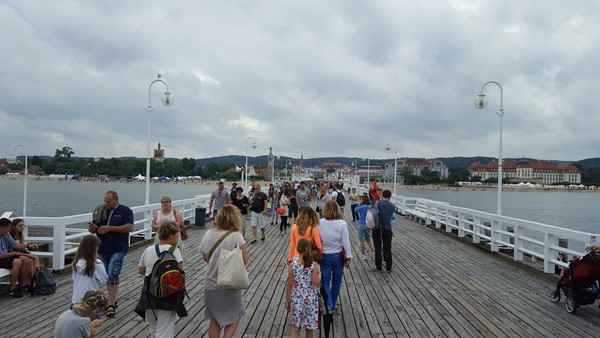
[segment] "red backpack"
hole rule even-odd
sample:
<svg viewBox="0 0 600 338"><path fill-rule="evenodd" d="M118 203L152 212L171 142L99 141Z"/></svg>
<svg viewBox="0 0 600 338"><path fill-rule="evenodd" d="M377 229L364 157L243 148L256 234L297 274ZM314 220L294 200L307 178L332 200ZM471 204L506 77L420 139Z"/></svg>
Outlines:
<svg viewBox="0 0 600 338"><path fill-rule="evenodd" d="M161 298L168 297L177 293L185 290L185 274L179 268L178 262L173 254L177 246L172 245L169 249L161 253L158 244L154 246L158 257L152 269L146 291L153 296L157 298Z"/></svg>

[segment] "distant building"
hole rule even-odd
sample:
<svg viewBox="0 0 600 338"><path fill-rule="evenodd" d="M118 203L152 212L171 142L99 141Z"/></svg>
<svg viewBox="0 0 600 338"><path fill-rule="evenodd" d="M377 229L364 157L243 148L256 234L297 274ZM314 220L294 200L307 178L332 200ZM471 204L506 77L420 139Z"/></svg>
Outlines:
<svg viewBox="0 0 600 338"><path fill-rule="evenodd" d="M549 161L529 160L503 160L503 177L513 181L517 181L530 182L540 184L550 184L560 182L581 183L581 170L571 163L561 164L557 165ZM468 169L472 177L479 176L482 180L498 177L498 161L494 160L486 164L479 162L473 163Z"/></svg>
<svg viewBox="0 0 600 338"><path fill-rule="evenodd" d="M448 172L448 166L440 161L435 159L413 158L406 158L402 159L398 158L396 167L399 172L403 167L407 167L412 170L412 174L417 176L421 176L424 169L427 168L433 172L438 172L441 179L447 178L449 173ZM384 177L387 179L392 179L394 175L394 160L385 164L385 168Z"/></svg>
<svg viewBox="0 0 600 338"><path fill-rule="evenodd" d="M165 157L165 150L163 149L161 149L161 145L162 144L158 143L158 149L154 149L154 159L158 161L163 162Z"/></svg>

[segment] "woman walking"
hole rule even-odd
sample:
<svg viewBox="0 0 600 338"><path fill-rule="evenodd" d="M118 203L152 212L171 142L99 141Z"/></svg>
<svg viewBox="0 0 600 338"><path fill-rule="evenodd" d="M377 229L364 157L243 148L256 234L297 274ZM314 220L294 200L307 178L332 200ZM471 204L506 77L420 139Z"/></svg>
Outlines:
<svg viewBox="0 0 600 338"><path fill-rule="evenodd" d="M369 197L366 195L362 195L360 205L356 207L355 211L358 215L358 231L359 245L363 259L368 259L368 255L366 249L367 244L369 248L374 253L375 249L372 239L371 229L368 228L366 224L366 216L369 208L371 208L370 203Z"/></svg>
<svg viewBox="0 0 600 338"><path fill-rule="evenodd" d="M357 192L355 188L352 188L349 197L351 204L351 210L353 221L354 222L355 222L359 219L358 215L355 211L355 209L358 205L361 199Z"/></svg>
<svg viewBox="0 0 600 338"><path fill-rule="evenodd" d="M204 292L205 307L204 320L210 320L209 329L209 338L215 338L220 337L221 328L225 328L223 337L229 338L233 337L239 324L239 320L246 314L241 290L221 289L217 287L219 260L221 250L231 250L237 247L241 248L244 264L248 264L248 256L246 250L246 244L242 234L238 232L241 216L238 208L232 205L224 205L217 213L214 227L206 232L200 244L199 250L207 264L206 270Z"/></svg>
<svg viewBox="0 0 600 338"><path fill-rule="evenodd" d="M323 248L322 245L318 226L319 222L319 218L316 212L310 207L304 207L300 213L296 223L292 227L290 234L290 246L288 256L288 264L298 260L299 256L296 246L300 238L306 238L314 242L321 252Z"/></svg>
<svg viewBox="0 0 600 338"><path fill-rule="evenodd" d="M317 202L316 211L317 212L319 213L319 217L322 218L323 216L323 209L326 202L331 199L331 196L328 191L328 184L323 183L320 187L319 192L317 192L316 197Z"/></svg>
<svg viewBox="0 0 600 338"><path fill-rule="evenodd" d="M323 247L323 260L321 264L323 287L328 297L326 306L328 314L337 311L336 302L340 291L344 266L349 267L352 258L348 230L346 222L342 219L343 215L340 208L335 200L329 200L325 205L323 212L324 218L320 220L319 228Z"/></svg>
<svg viewBox="0 0 600 338"><path fill-rule="evenodd" d="M183 224L183 218L181 214L178 209L172 207L172 200L169 195L165 195L161 197L161 210L157 211L153 217L151 226L154 231L157 231L160 225L165 222L173 222L177 224L180 228L180 234L177 245L179 250L180 251L184 261L188 258L187 257L183 243L182 235L187 232L185 232ZM158 244L159 240L158 233L155 237L154 244Z"/></svg>
<svg viewBox="0 0 600 338"><path fill-rule="evenodd" d="M287 228L289 227L288 220L288 215L290 202L289 198L291 195L288 188L286 187L285 187L279 201L280 209L283 209L283 213L280 215L281 219L280 228L280 236L282 236L287 233Z"/></svg>

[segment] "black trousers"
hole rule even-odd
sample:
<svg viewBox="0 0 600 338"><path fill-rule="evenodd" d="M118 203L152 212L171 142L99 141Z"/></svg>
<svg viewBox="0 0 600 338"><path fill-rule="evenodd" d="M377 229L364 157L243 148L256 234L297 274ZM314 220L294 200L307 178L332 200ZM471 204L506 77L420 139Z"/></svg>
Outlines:
<svg viewBox="0 0 600 338"><path fill-rule="evenodd" d="M280 232L285 230L287 226L287 222L288 216L282 216L284 215L280 216L281 220L280 227Z"/></svg>
<svg viewBox="0 0 600 338"><path fill-rule="evenodd" d="M390 271L392 267L392 255L391 248L392 234L392 230L388 229L380 229L372 230L373 241L375 248L375 265L378 270L382 270L382 245L383 247L383 256L385 260L386 264L386 270Z"/></svg>
<svg viewBox="0 0 600 338"><path fill-rule="evenodd" d="M357 221L359 219L359 215L356 213L355 212L355 208L356 208L358 204L351 204L351 210L353 221Z"/></svg>

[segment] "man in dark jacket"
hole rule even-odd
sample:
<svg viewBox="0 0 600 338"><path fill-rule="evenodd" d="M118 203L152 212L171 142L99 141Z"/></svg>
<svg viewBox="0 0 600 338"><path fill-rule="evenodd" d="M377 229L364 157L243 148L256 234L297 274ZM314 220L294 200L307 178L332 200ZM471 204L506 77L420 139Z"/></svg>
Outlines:
<svg viewBox="0 0 600 338"><path fill-rule="evenodd" d="M382 271L382 244L383 246L383 256L385 260L387 272L391 272L392 266L392 260L391 243L393 234L392 233L392 225L391 220L396 208L394 204L390 202L391 195L392 195L390 190L384 190L382 194L382 198L376 205L379 211L379 226L373 229L372 234L375 247L375 263L377 271Z"/></svg>

